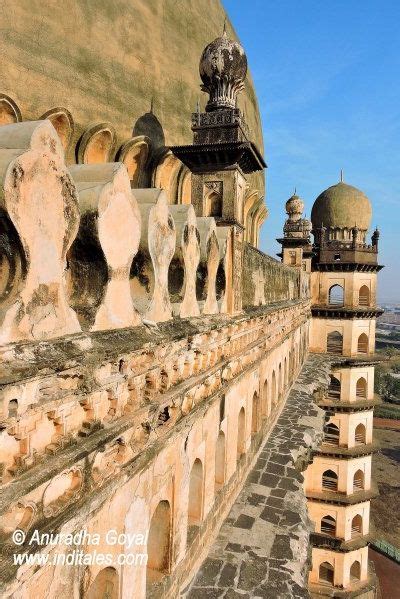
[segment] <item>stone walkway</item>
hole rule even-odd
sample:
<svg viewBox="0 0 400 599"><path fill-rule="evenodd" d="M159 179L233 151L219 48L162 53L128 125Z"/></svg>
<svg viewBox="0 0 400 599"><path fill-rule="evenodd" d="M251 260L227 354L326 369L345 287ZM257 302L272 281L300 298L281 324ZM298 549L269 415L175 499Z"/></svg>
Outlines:
<svg viewBox="0 0 400 599"><path fill-rule="evenodd" d="M221 529L215 542L190 587L183 596L187 599L255 599L259 598L272 599L298 599L308 597L306 588L310 558L309 535L311 524L307 514L307 505L303 490L303 478L301 471L305 469L312 449L321 443L324 418L324 412L317 407L313 400L313 392L319 388L327 386L332 360L323 355L310 355L290 393L280 416L261 452L255 465Z"/></svg>

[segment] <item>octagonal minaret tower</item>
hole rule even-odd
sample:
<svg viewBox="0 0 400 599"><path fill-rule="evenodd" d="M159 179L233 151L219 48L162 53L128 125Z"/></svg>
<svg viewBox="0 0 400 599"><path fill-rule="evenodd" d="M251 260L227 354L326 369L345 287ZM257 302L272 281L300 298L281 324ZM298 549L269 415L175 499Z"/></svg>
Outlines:
<svg viewBox="0 0 400 599"><path fill-rule="evenodd" d="M344 590L352 596L375 597L368 567L368 551L370 508L370 499L374 492L371 477L371 464L373 449L375 319L382 312L376 305L376 277L381 267L378 263L378 234L374 232L371 245L366 238L371 218L371 205L365 194L356 188L343 182L342 176L341 181L320 194L313 205L311 216L314 242L311 272L312 318L310 333L310 350L338 355L337 365L332 370L330 385L326 393L317 401L326 411L325 438L305 475L305 489L308 500L309 514L315 525L315 532L312 536L312 569L310 573L310 590L312 596L342 596Z"/></svg>

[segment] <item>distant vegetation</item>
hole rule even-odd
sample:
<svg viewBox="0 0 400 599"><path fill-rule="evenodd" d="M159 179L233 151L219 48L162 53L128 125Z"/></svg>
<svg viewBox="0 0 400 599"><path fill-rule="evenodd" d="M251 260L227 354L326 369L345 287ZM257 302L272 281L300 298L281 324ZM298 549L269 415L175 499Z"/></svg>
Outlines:
<svg viewBox="0 0 400 599"><path fill-rule="evenodd" d="M378 350L378 353L386 358L384 362L379 363L375 368L375 392L380 396L384 403L375 408L375 416L383 418L400 419L400 379L393 375L400 375L400 351L394 348L390 347L382 350ZM400 333L394 333L398 335L400 339Z"/></svg>

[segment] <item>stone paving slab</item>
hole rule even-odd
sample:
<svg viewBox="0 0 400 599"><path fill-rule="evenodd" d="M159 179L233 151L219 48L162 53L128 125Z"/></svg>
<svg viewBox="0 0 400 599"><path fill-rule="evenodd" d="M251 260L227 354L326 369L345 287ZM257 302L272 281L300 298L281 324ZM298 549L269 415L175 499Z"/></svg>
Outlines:
<svg viewBox="0 0 400 599"><path fill-rule="evenodd" d="M320 444L323 436L324 411L317 407L313 399L313 392L328 385L332 359L324 355L311 354L305 363L298 378L290 392L285 405L258 458L227 518L223 524L216 540L188 590L183 596L187 599L279 599L297 599L309 597L306 587L311 557L309 534L313 527L307 513L307 503L303 490L303 477L301 473L309 462L312 451Z"/></svg>

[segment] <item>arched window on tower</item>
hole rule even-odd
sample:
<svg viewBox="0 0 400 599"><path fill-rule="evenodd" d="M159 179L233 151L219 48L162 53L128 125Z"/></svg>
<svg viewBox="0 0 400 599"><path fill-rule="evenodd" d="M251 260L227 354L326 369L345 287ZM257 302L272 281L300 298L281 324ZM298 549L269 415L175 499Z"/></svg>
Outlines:
<svg viewBox="0 0 400 599"><path fill-rule="evenodd" d="M358 339L357 352L359 354L368 354L368 336L364 333L362 333L359 337Z"/></svg>
<svg viewBox="0 0 400 599"><path fill-rule="evenodd" d="M366 428L364 424L361 423L356 426L355 431L355 443L358 445L367 443L366 442Z"/></svg>
<svg viewBox="0 0 400 599"><path fill-rule="evenodd" d="M325 534L327 534L331 536L336 536L336 522L335 518L329 515L325 516L321 519L321 532Z"/></svg>
<svg viewBox="0 0 400 599"><path fill-rule="evenodd" d="M351 527L351 537L352 539L358 536L362 535L362 519L361 515L357 514L352 520Z"/></svg>
<svg viewBox="0 0 400 599"><path fill-rule="evenodd" d="M327 584L332 585L334 584L334 567L328 562L324 562L320 564L319 569L319 582L323 584Z"/></svg>
<svg viewBox="0 0 400 599"><path fill-rule="evenodd" d="M328 398L333 400L338 401L340 400L341 392L341 384L339 380L331 374L330 379L330 383L328 387Z"/></svg>
<svg viewBox="0 0 400 599"><path fill-rule="evenodd" d="M342 334L337 331L332 331L327 336L327 352L339 355L342 355L343 351L343 338Z"/></svg>
<svg viewBox="0 0 400 599"><path fill-rule="evenodd" d="M367 382L365 378L364 377L360 377L357 381L356 386L356 398L359 399L366 399L367 397Z"/></svg>
<svg viewBox="0 0 400 599"><path fill-rule="evenodd" d="M353 493L358 491L364 489L364 483L365 479L364 472L360 469L355 472L353 479Z"/></svg>
<svg viewBox="0 0 400 599"><path fill-rule="evenodd" d="M365 285L362 285L359 291L359 302L358 302L360 306L369 306L370 304L370 292L369 288Z"/></svg>
<svg viewBox="0 0 400 599"><path fill-rule="evenodd" d="M337 284L334 285L329 288L329 305L333 306L337 306L339 307L344 305L344 291L343 287Z"/></svg>
<svg viewBox="0 0 400 599"><path fill-rule="evenodd" d="M359 561L355 560L352 565L350 569L350 582L355 582L361 580L361 566Z"/></svg>
<svg viewBox="0 0 400 599"><path fill-rule="evenodd" d="M333 491L337 491L338 487L338 476L334 471L330 470L327 470L323 472L322 477L322 489L324 490Z"/></svg>
<svg viewBox="0 0 400 599"><path fill-rule="evenodd" d="M324 442L327 444L337 446L339 445L339 440L340 432L338 426L333 423L328 423L324 428Z"/></svg>

